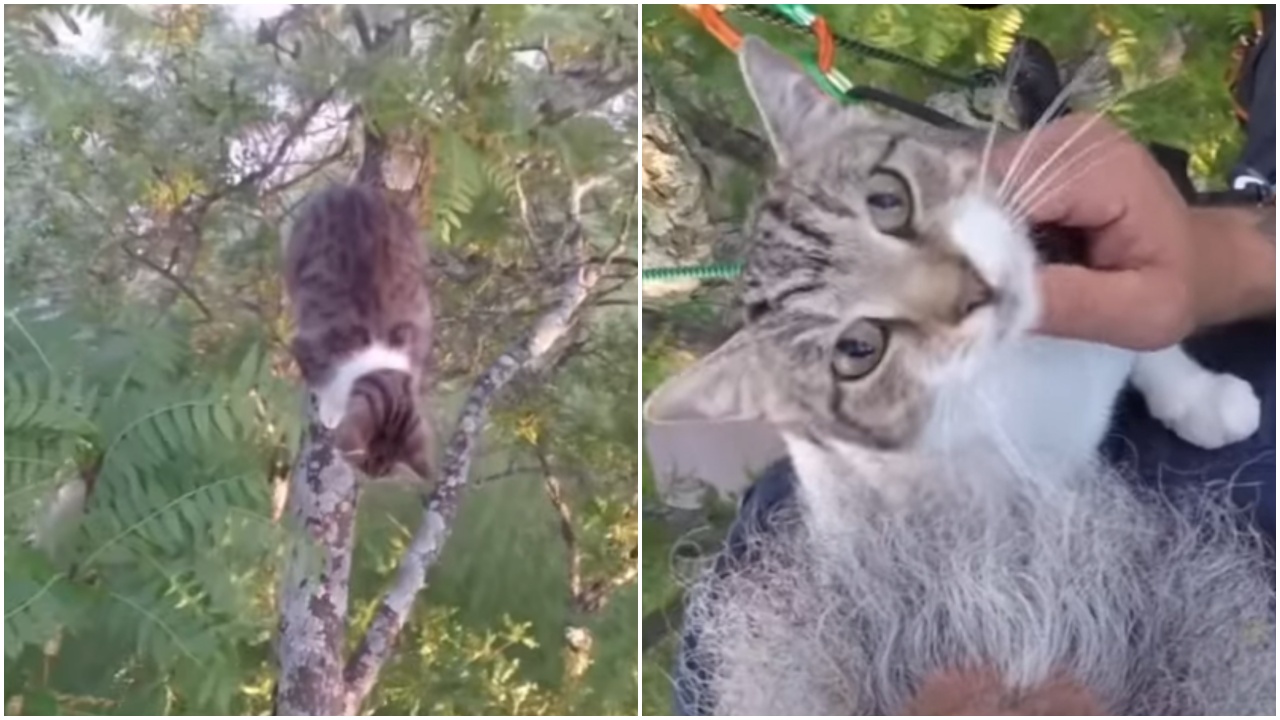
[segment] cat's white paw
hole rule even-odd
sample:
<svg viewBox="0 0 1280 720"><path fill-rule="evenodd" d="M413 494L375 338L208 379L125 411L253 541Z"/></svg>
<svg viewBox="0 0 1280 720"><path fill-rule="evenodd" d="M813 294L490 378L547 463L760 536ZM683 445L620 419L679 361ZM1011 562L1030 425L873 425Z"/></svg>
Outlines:
<svg viewBox="0 0 1280 720"><path fill-rule="evenodd" d="M1151 414L1186 441L1206 449L1216 449L1251 436L1259 427L1261 411L1260 400L1246 381L1228 374L1216 374L1206 372L1175 387L1162 388L1162 392L1148 395L1147 400Z"/></svg>
<svg viewBox="0 0 1280 720"><path fill-rule="evenodd" d="M331 430L337 428L345 415L345 398L336 397L334 393L327 393L321 392L316 395L317 409L317 417L323 426Z"/></svg>

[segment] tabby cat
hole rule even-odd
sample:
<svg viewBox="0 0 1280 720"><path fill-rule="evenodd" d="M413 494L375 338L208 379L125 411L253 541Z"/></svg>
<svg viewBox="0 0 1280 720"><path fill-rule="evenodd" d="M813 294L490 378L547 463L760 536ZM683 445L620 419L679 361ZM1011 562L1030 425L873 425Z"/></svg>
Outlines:
<svg viewBox="0 0 1280 720"><path fill-rule="evenodd" d="M434 447L432 425L423 412L422 396L432 350L432 309L426 280L426 254L414 219L377 189L362 185L336 185L315 193L305 205L285 245L285 278L296 327L291 349L313 398L319 422L336 433L337 445L353 463L372 478L386 476L400 461L424 480L430 478Z"/></svg>
<svg viewBox="0 0 1280 720"><path fill-rule="evenodd" d="M657 389L645 404L651 424L766 420L782 434L797 475L796 502L773 513L767 526L744 523L742 541L689 593L681 700L713 714L872 715L901 712L925 680L949 668L988 664L1001 688L1030 689L1069 676L1097 706L1121 714L1274 714L1274 579L1254 541L1219 504L1200 502L1195 524L1099 462L1098 449L1120 389L1131 379L1157 417L1188 441L1210 448L1244 439L1259 427L1259 401L1246 381L1208 371L1176 347L1149 353L1038 335L1037 254L1028 230L982 175L982 139L879 116L862 105L840 106L797 66L756 38L747 38L739 52L743 73L776 154L776 168L749 230L752 241L743 275L746 325L721 347Z"/></svg>

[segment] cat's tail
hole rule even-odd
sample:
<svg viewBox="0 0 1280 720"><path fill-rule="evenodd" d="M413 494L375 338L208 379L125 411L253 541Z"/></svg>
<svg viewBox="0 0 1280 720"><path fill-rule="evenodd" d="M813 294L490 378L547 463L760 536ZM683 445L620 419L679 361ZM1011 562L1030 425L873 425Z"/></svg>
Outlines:
<svg viewBox="0 0 1280 720"><path fill-rule="evenodd" d="M908 703L903 715L932 715L937 716L960 715L1027 716L1059 715L1064 716L1087 716L1108 714L1090 691L1072 679L1060 676L1051 678L1034 687L1017 690L1009 689L993 669L980 668L976 669L954 669L938 672L926 678L914 698Z"/></svg>

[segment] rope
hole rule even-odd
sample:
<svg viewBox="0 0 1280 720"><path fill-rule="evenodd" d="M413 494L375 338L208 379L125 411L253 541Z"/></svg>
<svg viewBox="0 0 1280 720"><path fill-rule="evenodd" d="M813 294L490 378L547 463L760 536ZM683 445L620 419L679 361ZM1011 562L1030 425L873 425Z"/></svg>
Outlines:
<svg viewBox="0 0 1280 720"><path fill-rule="evenodd" d="M727 6L687 5L683 7L702 21L705 29L735 53L741 42L741 35L722 18L721 10L731 8L770 24L803 34L814 34L819 47L815 56L800 59L815 81L832 95L845 102L856 102L864 99L879 103L941 127L955 128L966 126L943 114L885 91L866 86L855 86L838 70L833 67L835 44L871 58L908 67L924 74L972 89L982 83L976 78L966 78L948 73L921 62L831 32L824 18L813 13L807 6L798 4L781 4L773 6L739 5ZM667 282L691 279L729 279L741 274L741 262L727 262L700 266L648 268L641 271L641 282Z"/></svg>
<svg viewBox="0 0 1280 720"><path fill-rule="evenodd" d="M969 88L975 87L977 83L974 78L954 74L912 58L844 36L832 32L831 36L836 45L866 57L883 62L908 67L933 78ZM731 5L732 9L761 21L795 32L804 33L807 29L797 26L796 22L785 13L766 5Z"/></svg>
<svg viewBox="0 0 1280 720"><path fill-rule="evenodd" d="M723 262L697 266L683 266L648 268L643 270L641 274L642 281L670 281L690 279L730 279L739 275L742 269L742 262Z"/></svg>

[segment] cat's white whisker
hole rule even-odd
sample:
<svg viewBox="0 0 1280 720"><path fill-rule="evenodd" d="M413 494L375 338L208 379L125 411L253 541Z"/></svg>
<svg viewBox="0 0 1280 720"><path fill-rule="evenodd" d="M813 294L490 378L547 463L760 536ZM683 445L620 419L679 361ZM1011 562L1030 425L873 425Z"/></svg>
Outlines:
<svg viewBox="0 0 1280 720"><path fill-rule="evenodd" d="M1096 114L1091 116L1084 122L1052 153L1042 163L1025 181L1019 179L1018 186L1025 187L1035 184L1044 172L1053 165L1062 154L1068 150L1076 143L1103 118L1103 114ZM1030 147L1032 143L1029 139L1022 147ZM1006 177L1007 183L1011 175Z"/></svg>
<svg viewBox="0 0 1280 720"><path fill-rule="evenodd" d="M1015 183L1025 186L1035 179L1033 178L1024 183L1017 179L1021 164L1029 157L1028 153L1036 137L1048 123L1048 118L1053 117L1063 105L1070 93L1078 89L1077 83L1083 83L1089 76L1091 71L1087 71L1093 63L1106 63L1105 56L1095 55L1084 63L1072 79L1037 122L1020 147L1001 185L1001 192L997 195L1003 197L1003 191ZM1098 117L1105 116L1108 111L1135 90L1125 92L1118 92L1101 104L1093 112L1095 122ZM1074 137L1068 139L1059 149L1059 153L1074 142Z"/></svg>
<svg viewBox="0 0 1280 720"><path fill-rule="evenodd" d="M1003 197L1005 191L1014 180L1027 156L1027 150L1032 144L1036 137L1066 103L1073 93L1077 91L1087 76L1084 72L1077 72L1059 92L1051 102L1044 113L1038 118L1028 133L1026 139L1015 155L997 193L997 197Z"/></svg>
<svg viewBox="0 0 1280 720"><path fill-rule="evenodd" d="M1000 414L994 403L990 398L981 388L975 387L972 394L985 411L987 421L992 432L992 437L1004 459L1014 471L1018 475L1025 481L1033 483L1037 482L1038 475L1033 470L1030 463L1008 434L1000 420Z"/></svg>
<svg viewBox="0 0 1280 720"><path fill-rule="evenodd" d="M1121 141L1117 138L1107 137L1095 141L1052 169L1050 173L1034 185L1027 185L1016 188L1012 197L1007 200L1005 207L1020 220L1025 220L1031 217L1033 209L1039 205L1041 201L1064 189L1081 177L1105 158L1106 152L1121 147ZM1079 169L1065 180L1060 180L1066 172ZM1083 168L1078 168L1082 163L1086 163Z"/></svg>
<svg viewBox="0 0 1280 720"><path fill-rule="evenodd" d="M1012 210L1017 216L1024 220L1033 217L1040 208L1079 179L1085 176L1105 160L1105 155L1089 158L1082 167L1073 167L1080 162L1064 163L1055 174L1049 177L1042 183L1039 191L1022 201L1021 207ZM1069 176L1059 181L1060 176L1073 170ZM1083 152L1080 158L1084 158Z"/></svg>
<svg viewBox="0 0 1280 720"><path fill-rule="evenodd" d="M989 169L991 152L1000 127L1000 123L994 104L991 110L992 116L986 136L980 160L979 171L980 191L986 194L989 177ZM1006 73L1003 79L1003 90L996 95L1003 97L1003 104L1008 105L1013 92L1014 80L1017 75L1018 68L1025 54L1019 52L1008 63Z"/></svg>

